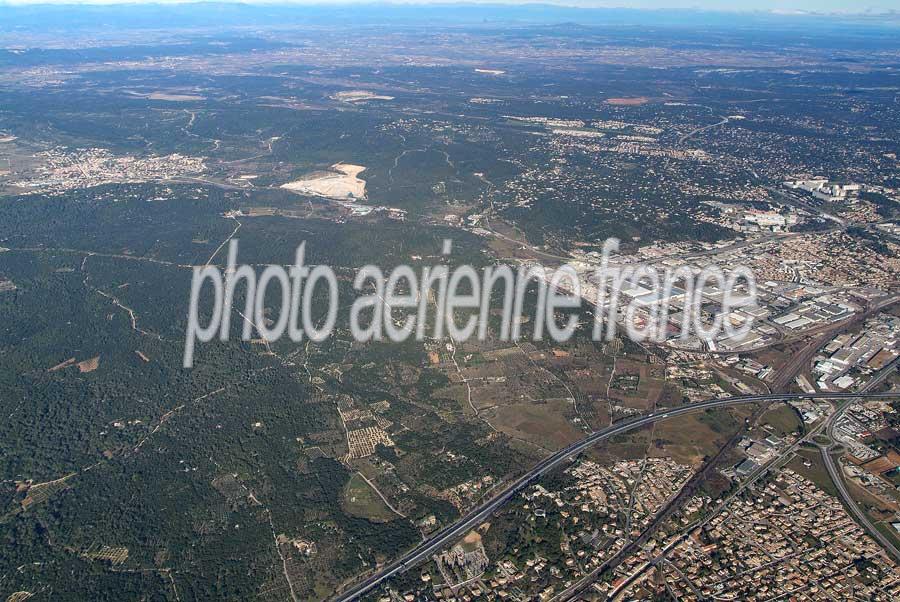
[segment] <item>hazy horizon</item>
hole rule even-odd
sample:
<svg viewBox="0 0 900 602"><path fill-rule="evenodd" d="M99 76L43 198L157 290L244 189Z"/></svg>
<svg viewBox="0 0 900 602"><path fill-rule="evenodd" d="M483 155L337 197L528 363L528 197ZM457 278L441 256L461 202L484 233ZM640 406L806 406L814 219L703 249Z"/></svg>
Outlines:
<svg viewBox="0 0 900 602"><path fill-rule="evenodd" d="M467 0L461 3L443 0L398 0L382 1L360 0L0 0L0 5L21 6L54 5L130 5L220 3L258 5L314 5L318 6L362 4L371 5L414 5L418 4L461 5L514 5L539 4L583 8L633 9L644 10L692 10L722 12L763 12L788 14L797 13L847 13L858 14L898 11L896 0L867 0L863 5L847 0L759 0L752 2L734 2L726 0L526 0Z"/></svg>

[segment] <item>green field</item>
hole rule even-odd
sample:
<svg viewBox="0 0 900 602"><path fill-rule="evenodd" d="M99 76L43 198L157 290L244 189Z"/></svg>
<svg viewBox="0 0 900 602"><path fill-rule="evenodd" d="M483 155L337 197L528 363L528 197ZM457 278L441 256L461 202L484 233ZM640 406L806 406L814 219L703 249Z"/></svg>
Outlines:
<svg viewBox="0 0 900 602"><path fill-rule="evenodd" d="M817 450L804 449L799 451L797 455L788 465L790 469L810 480L818 487L830 495L836 497L838 493L834 484L821 460L821 456ZM804 459L810 460L811 466L808 467L803 464Z"/></svg>
<svg viewBox="0 0 900 602"><path fill-rule="evenodd" d="M785 404L780 404L767 411L763 417L761 422L770 426L777 435L782 437L802 429L802 422L796 411L791 407Z"/></svg>
<svg viewBox="0 0 900 602"><path fill-rule="evenodd" d="M376 522L386 522L394 519L398 516L393 513L375 491L366 482L359 474L354 474L345 486L342 498L343 510L349 514Z"/></svg>

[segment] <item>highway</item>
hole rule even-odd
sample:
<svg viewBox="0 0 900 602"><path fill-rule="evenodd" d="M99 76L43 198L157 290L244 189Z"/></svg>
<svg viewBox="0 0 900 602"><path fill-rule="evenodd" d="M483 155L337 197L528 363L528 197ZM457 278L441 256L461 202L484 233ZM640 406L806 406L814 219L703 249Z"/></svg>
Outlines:
<svg viewBox="0 0 900 602"><path fill-rule="evenodd" d="M824 430L831 438L834 423L839 416L861 396L866 397L866 393L881 384L900 364L900 358L895 358L861 389L853 395L847 395L847 402L842 406L837 408L825 421L802 437L776 458L760 467L747 477L738 488L734 491L711 512L701 519L692 523L685 528L682 535L672 540L652 559L646 562L637 570L620 583L613 593L624 591L648 568L664 560L667 555L696 529L706 524L719 514L732 500L764 474L781 463L784 459L790 456L805 442L814 442L814 437ZM896 556L896 548L879 532L869 522L862 512L853 511L854 516L869 533L878 533L872 536L883 545L886 551L900 561L900 557ZM832 458L825 459L830 446L819 446L831 479L835 482L840 494L844 499L845 505L855 508L842 482L839 483L830 465ZM589 575L554 598L554 602L558 601L563 602L569 600L587 588L593 580Z"/></svg>
<svg viewBox="0 0 900 602"><path fill-rule="evenodd" d="M861 510L848 491L839 469L825 446L819 448L830 478L834 483L845 505L860 525L882 546L884 550L898 562L900 562L900 552L890 539L889 539L872 524L865 512Z"/></svg>
<svg viewBox="0 0 900 602"><path fill-rule="evenodd" d="M832 414L827 423L826 432L832 442L830 445L819 445L821 456L831 479L834 483L844 504L853 515L856 520L896 561L900 563L900 552L891 540L878 530L870 520L868 516L857 504L847 489L841 470L829 452L834 443L833 429L837 420L854 401L851 401ZM895 370L900 362L900 358L896 358L881 371L877 377L868 382L861 392L865 392L873 389Z"/></svg>
<svg viewBox="0 0 900 602"><path fill-rule="evenodd" d="M709 129L725 124L729 122L730 118L726 116L727 117L722 117L721 121L701 127L695 129L679 138L677 142L678 147L684 143L684 142L696 134Z"/></svg>
<svg viewBox="0 0 900 602"><path fill-rule="evenodd" d="M800 399L896 398L898 394L846 393L819 393L813 394L775 394L743 396L709 400L640 416L621 421L593 433L585 438L566 447L545 458L491 499L483 503L453 523L434 534L399 558L333 598L337 602L346 602L357 599L388 579L404 572L448 545L485 521L497 510L538 479L574 456L608 438L666 419L693 412L748 403Z"/></svg>

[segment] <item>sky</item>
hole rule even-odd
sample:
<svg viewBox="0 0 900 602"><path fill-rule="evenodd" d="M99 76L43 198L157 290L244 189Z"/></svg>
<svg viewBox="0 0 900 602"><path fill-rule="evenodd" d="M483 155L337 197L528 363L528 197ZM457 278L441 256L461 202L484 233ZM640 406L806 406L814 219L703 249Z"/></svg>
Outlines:
<svg viewBox="0 0 900 602"><path fill-rule="evenodd" d="M900 11L900 0L523 0L465 0L457 3L468 3L521 4L526 2L586 7L605 7L651 9L695 9L719 11L767 11L783 13L811 12L826 13L854 13ZM189 2L198 0L0 0L0 4L104 4ZM302 4L315 4L320 5L358 3L387 3L370 0L213 0L217 1L239 1L243 3ZM419 4L431 3L453 4L455 0L390 0L394 3Z"/></svg>

